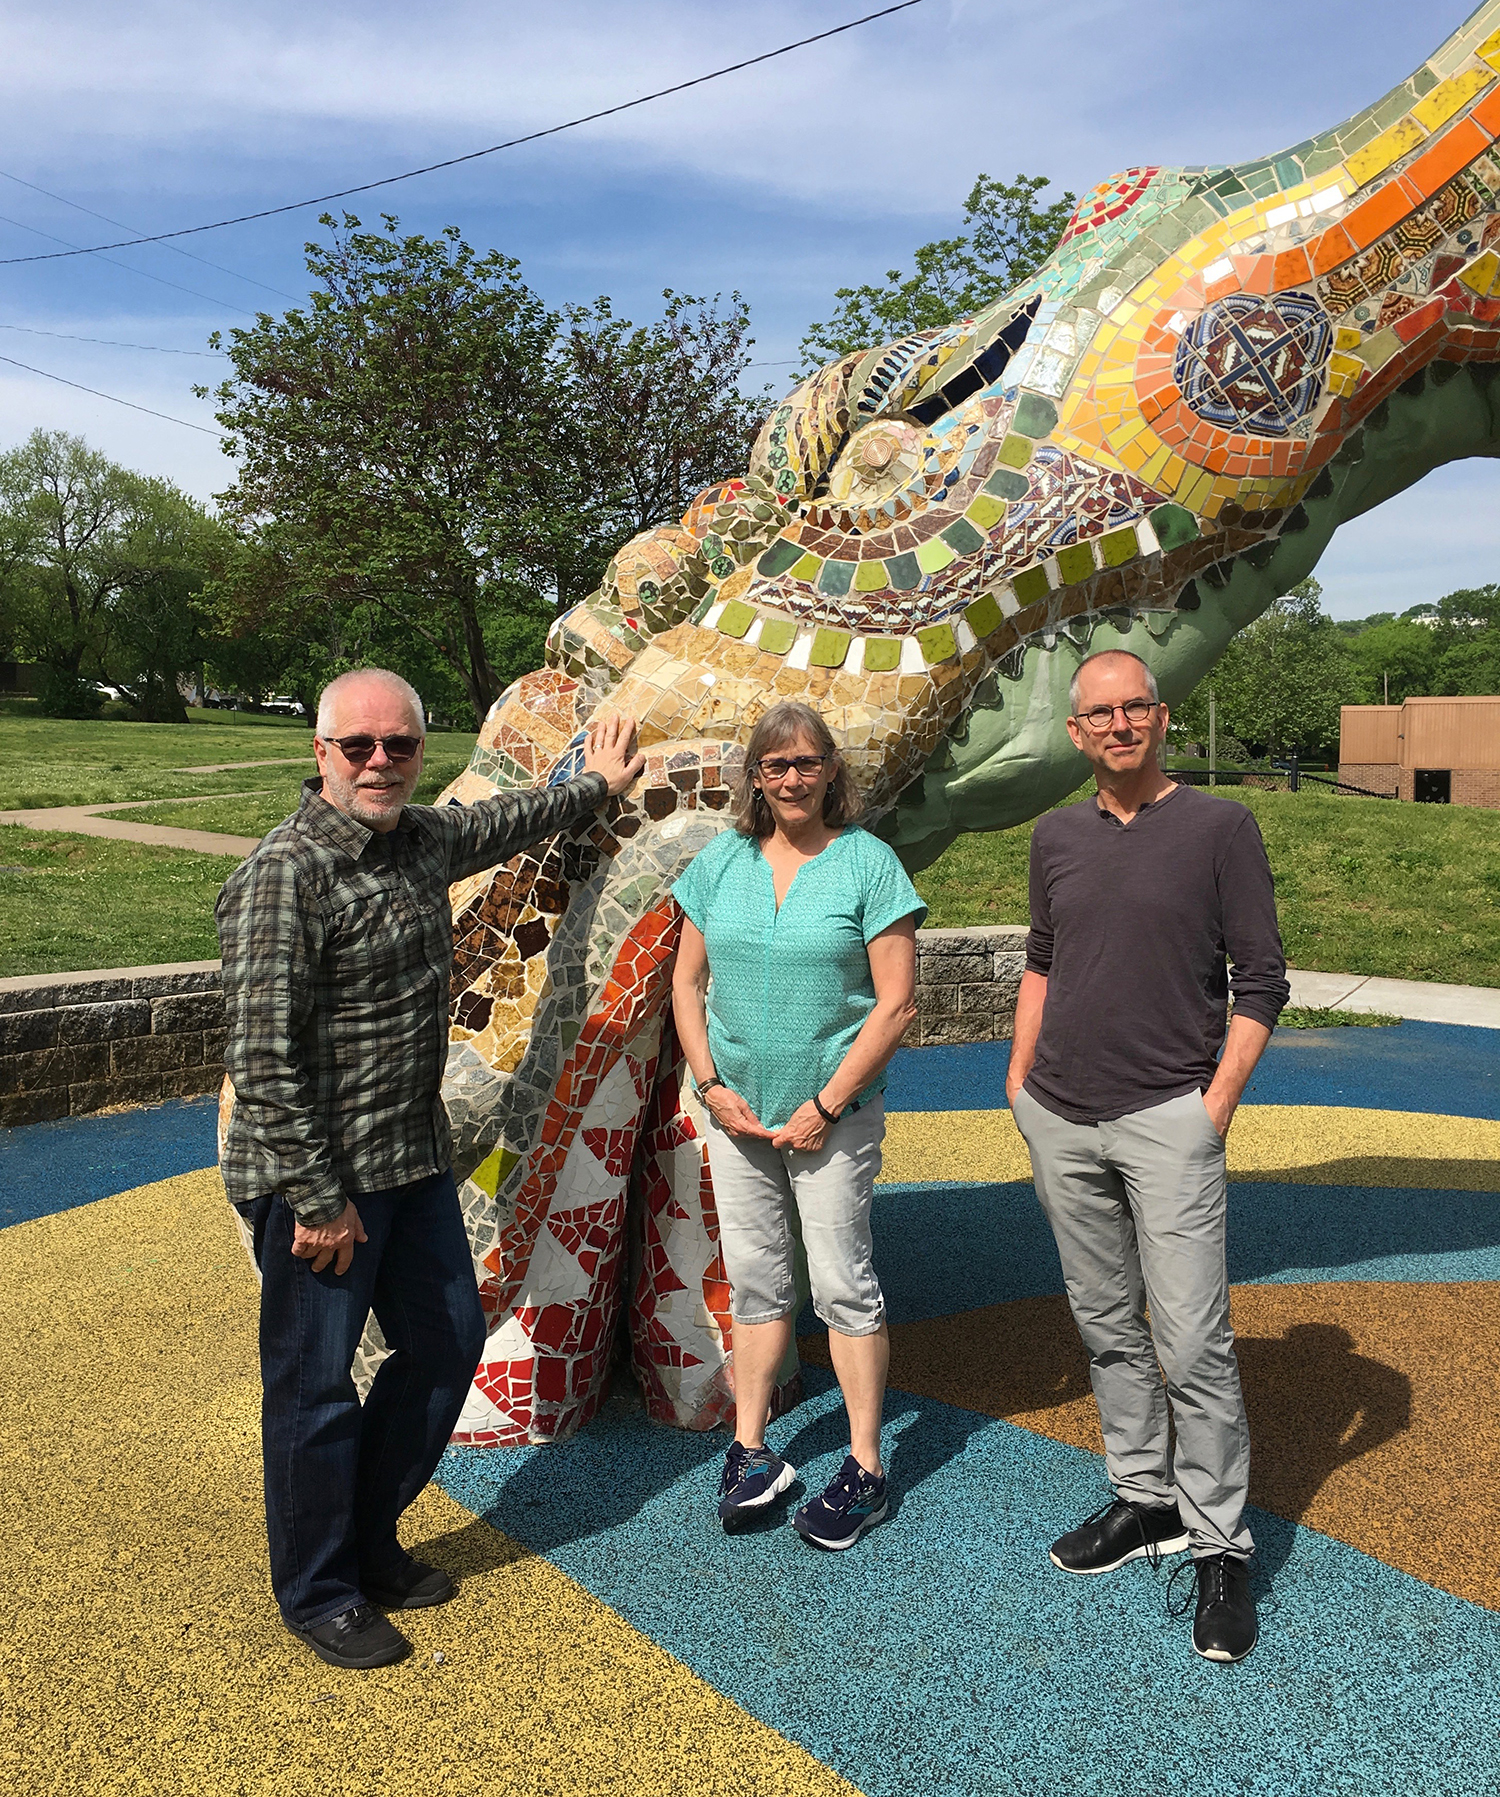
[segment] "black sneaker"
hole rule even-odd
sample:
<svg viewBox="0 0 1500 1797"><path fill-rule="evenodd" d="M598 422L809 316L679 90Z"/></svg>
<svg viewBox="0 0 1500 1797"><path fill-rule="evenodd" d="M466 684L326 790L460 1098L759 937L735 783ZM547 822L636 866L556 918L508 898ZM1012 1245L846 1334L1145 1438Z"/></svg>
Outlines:
<svg viewBox="0 0 1500 1797"><path fill-rule="evenodd" d="M1145 1558L1155 1567L1163 1554L1179 1553L1190 1544L1177 1505L1149 1506L1118 1498L1085 1519L1079 1527L1065 1534L1053 1544L1049 1556L1054 1565L1067 1572L1088 1575L1110 1572L1134 1559Z"/></svg>
<svg viewBox="0 0 1500 1797"><path fill-rule="evenodd" d="M410 1653L410 1643L389 1621L368 1603L351 1608L326 1622L304 1629L287 1623L288 1630L303 1641L326 1663L346 1669L369 1669L393 1663Z"/></svg>
<svg viewBox="0 0 1500 1797"><path fill-rule="evenodd" d="M736 1439L727 1453L718 1491L718 1514L726 1532L731 1532L741 1524L750 1520L796 1480L796 1469L765 1446L747 1449Z"/></svg>
<svg viewBox="0 0 1500 1797"><path fill-rule="evenodd" d="M371 1603L385 1610L413 1609L436 1606L456 1596L457 1586L447 1573L410 1558L394 1576L383 1579L361 1578L361 1587Z"/></svg>
<svg viewBox="0 0 1500 1797"><path fill-rule="evenodd" d="M1191 1561L1196 1595L1193 1648L1202 1657L1220 1663L1234 1663L1244 1659L1256 1645L1258 1630L1255 1602L1249 1588L1249 1567L1245 1558L1221 1552ZM1183 1615L1192 1599L1191 1595L1174 1606L1169 1583L1168 1604L1169 1614ZM1186 1568L1180 1567L1173 1573L1173 1581Z"/></svg>

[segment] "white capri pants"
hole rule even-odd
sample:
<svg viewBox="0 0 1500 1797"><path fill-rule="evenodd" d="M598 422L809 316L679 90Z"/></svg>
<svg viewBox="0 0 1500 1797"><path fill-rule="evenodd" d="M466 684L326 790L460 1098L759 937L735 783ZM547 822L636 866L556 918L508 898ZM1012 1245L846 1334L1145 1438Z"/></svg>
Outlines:
<svg viewBox="0 0 1500 1797"><path fill-rule="evenodd" d="M878 1096L832 1125L823 1149L813 1153L777 1148L765 1139L730 1136L707 1112L707 1146L733 1320L748 1324L770 1323L792 1315L796 1307L792 1206L798 1214L815 1312L828 1329L849 1337L876 1333L884 1320L884 1300L874 1268L870 1215L884 1132L884 1099Z"/></svg>

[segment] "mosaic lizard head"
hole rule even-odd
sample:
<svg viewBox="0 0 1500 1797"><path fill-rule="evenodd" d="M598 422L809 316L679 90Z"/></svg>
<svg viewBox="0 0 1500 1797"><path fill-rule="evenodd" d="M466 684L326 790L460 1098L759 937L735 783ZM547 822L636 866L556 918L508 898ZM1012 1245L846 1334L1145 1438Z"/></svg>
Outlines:
<svg viewBox="0 0 1500 1797"><path fill-rule="evenodd" d="M830 720L886 834L913 868L932 860L961 831L1003 828L1037 814L1076 786L1086 769L1064 730L1068 679L1089 650L1127 646L1149 662L1168 703L1183 699L1242 628L1313 568L1335 529L1453 458L1500 453L1494 382L1500 350L1500 0L1489 0L1413 76L1368 110L1278 156L1240 166L1128 169L1085 196L1044 268L977 316L840 359L803 382L766 420L744 476L703 493L679 525L646 533L617 554L598 593L554 626L548 662L640 717L646 745L710 737L743 743L764 707L785 695L808 699Z"/></svg>

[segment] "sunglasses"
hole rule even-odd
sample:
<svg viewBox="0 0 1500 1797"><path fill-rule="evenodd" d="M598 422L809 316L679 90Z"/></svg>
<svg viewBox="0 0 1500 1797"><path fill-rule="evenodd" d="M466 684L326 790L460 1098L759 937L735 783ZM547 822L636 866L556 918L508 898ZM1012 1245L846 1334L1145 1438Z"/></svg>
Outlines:
<svg viewBox="0 0 1500 1797"><path fill-rule="evenodd" d="M411 735L396 735L381 737L366 735L353 735L345 737L323 737L322 741L336 745L347 760L355 764L362 764L368 760L378 745L383 747L389 760L394 763L404 763L410 761L422 747L423 738Z"/></svg>

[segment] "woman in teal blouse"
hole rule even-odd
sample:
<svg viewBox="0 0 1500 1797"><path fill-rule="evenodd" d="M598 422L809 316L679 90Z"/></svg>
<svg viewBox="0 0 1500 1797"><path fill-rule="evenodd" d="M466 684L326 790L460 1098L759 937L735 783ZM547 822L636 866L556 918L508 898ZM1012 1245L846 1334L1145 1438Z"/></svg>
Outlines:
<svg viewBox="0 0 1500 1797"><path fill-rule="evenodd" d="M722 1251L731 1292L736 1431L720 1483L719 1516L729 1530L789 1487L797 1473L763 1441L777 1374L791 1344L796 1307L791 1209L798 1211L815 1311L829 1329L830 1351L850 1420L851 1452L827 1490L798 1509L793 1526L822 1547L846 1548L887 1512L879 1427L890 1352L883 1299L873 1265L869 1215L883 1136L885 1068L915 1014L915 930L927 911L892 850L855 824L861 801L824 721L806 705L785 701L763 716L749 743L736 823L702 850L672 888L685 915L673 989L676 1028L704 1108Z"/></svg>

